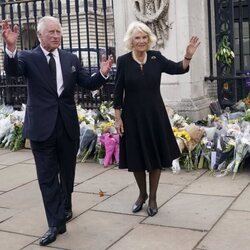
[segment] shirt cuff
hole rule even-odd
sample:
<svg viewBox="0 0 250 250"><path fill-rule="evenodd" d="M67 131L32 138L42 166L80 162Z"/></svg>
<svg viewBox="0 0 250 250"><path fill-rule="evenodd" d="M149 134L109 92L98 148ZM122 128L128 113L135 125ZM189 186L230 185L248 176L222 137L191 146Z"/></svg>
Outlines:
<svg viewBox="0 0 250 250"><path fill-rule="evenodd" d="M6 48L5 50L7 55L11 58L14 58L16 54L16 50L17 52L16 48L14 52L12 52Z"/></svg>
<svg viewBox="0 0 250 250"><path fill-rule="evenodd" d="M106 76L104 76L102 72L100 71L102 70L99 71L103 78L106 80L109 78L109 74Z"/></svg>

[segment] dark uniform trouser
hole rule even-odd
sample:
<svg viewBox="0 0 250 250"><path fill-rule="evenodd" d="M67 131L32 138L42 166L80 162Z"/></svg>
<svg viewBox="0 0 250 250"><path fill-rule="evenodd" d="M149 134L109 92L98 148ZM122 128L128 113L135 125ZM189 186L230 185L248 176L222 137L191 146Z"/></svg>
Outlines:
<svg viewBox="0 0 250 250"><path fill-rule="evenodd" d="M35 141L31 141L31 146L36 165L38 180L42 196L46 214L49 227L55 226L58 227L65 223L65 209L71 209L72 205L71 196L73 190L75 173L76 157L79 145L79 140L72 140L68 135L66 131L60 113L58 116L55 128L51 136L46 140L41 142Z"/></svg>

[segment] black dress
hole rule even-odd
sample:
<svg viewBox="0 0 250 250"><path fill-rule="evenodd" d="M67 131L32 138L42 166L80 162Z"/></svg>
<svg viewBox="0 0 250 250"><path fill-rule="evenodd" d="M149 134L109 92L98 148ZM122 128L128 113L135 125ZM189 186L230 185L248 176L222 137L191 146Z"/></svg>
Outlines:
<svg viewBox="0 0 250 250"><path fill-rule="evenodd" d="M169 74L183 74L189 70L183 70L181 62L176 63L165 58L160 52L154 51L147 51L147 59L142 71L140 66L133 58L131 52L124 55L118 58L117 65L116 84L114 98L114 109L122 109L121 117L124 125L124 134L121 138L120 143L120 157L119 168L126 168L130 171L137 171L158 169L170 167L173 160L180 156L179 149L174 136L160 91L161 75L162 71Z"/></svg>

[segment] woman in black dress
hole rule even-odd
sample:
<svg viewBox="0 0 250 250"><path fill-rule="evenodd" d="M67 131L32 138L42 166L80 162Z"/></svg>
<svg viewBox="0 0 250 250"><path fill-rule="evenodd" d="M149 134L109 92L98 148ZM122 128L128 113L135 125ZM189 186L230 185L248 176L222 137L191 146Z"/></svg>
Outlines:
<svg viewBox="0 0 250 250"><path fill-rule="evenodd" d="M127 48L130 52L118 58L117 63L116 85L115 89L114 102L116 128L121 137L120 144L120 157L119 168L125 168L133 172L139 189L139 196L132 208L133 213L140 211L148 197L146 183L146 171L149 171L149 199L147 211L149 216L154 216L158 211L156 199L156 193L162 168L170 167L174 159L178 158L180 154L160 92L161 74L163 72L170 74L181 74L186 73L189 69L189 64L192 57L200 43L197 37L192 37L186 49L186 54L183 60L177 63L167 59L158 51L148 50L154 45L156 38L151 31L145 24L138 22L133 22L129 26L124 39Z"/></svg>

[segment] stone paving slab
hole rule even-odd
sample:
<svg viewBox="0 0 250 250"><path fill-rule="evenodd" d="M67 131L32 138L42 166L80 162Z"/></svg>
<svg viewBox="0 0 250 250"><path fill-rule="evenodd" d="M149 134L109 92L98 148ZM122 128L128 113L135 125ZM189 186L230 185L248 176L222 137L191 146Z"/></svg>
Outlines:
<svg viewBox="0 0 250 250"><path fill-rule="evenodd" d="M20 212L16 215L5 221L1 223L0 224L0 230L31 236L38 238L42 235L47 231L48 227L46 222L44 209L42 205L38 206L35 206Z"/></svg>
<svg viewBox="0 0 250 250"><path fill-rule="evenodd" d="M8 151L10 152L0 155L0 161L1 165L11 165L23 162L24 161L31 159L33 159L33 156L31 151L23 150L19 150L21 151L14 152Z"/></svg>
<svg viewBox="0 0 250 250"><path fill-rule="evenodd" d="M13 217L0 224L0 230L3 230L27 235L36 236L38 237L42 235L46 232L48 227L46 222L46 218L41 198L41 195L39 195L40 202L36 203L30 204L30 208L22 206L22 211L19 207L19 213ZM73 220L74 220L83 213L100 202L106 198L104 197L99 197L98 195L78 193L74 193L73 196ZM38 228L37 225L41 225Z"/></svg>
<svg viewBox="0 0 250 250"><path fill-rule="evenodd" d="M15 189L10 192L6 192L1 195L0 196L0 207L3 206L9 208L23 210L28 209L34 206L41 205L42 205L42 199L38 183L36 180L21 186Z"/></svg>
<svg viewBox="0 0 250 250"><path fill-rule="evenodd" d="M12 217L16 214L20 212L20 211L12 209L1 207L0 208L0 224L6 220L7 220Z"/></svg>
<svg viewBox="0 0 250 250"><path fill-rule="evenodd" d="M232 211L229 210L221 219L217 224L208 234L201 242L198 247L198 248L206 250L249 250L250 248L249 243L250 245L250 235L249 231L250 225L250 212Z"/></svg>
<svg viewBox="0 0 250 250"><path fill-rule="evenodd" d="M106 171L110 170L110 168L105 168L102 166L96 163L92 162L93 163L87 162L83 163L78 163L76 166L75 182L76 184L81 183L98 175Z"/></svg>
<svg viewBox="0 0 250 250"><path fill-rule="evenodd" d="M246 173L238 174L234 180L232 180L232 175L230 175L223 177L217 177L210 175L208 171L206 174L202 176L187 187L183 192L189 193L204 194L210 195L229 196L236 196L249 184L250 180L250 174Z"/></svg>
<svg viewBox="0 0 250 250"><path fill-rule="evenodd" d="M56 248L49 246L48 247L44 246L40 246L36 244L31 244L26 247L21 250L69 250L71 249L61 248Z"/></svg>
<svg viewBox="0 0 250 250"><path fill-rule="evenodd" d="M80 215L103 201L109 197L107 196L100 197L99 195L95 194L91 194L78 192L74 192L73 195L72 199L73 215L73 219L74 219Z"/></svg>
<svg viewBox="0 0 250 250"><path fill-rule="evenodd" d="M11 153L10 152L10 150L2 148L0 150L0 155L7 154Z"/></svg>
<svg viewBox="0 0 250 250"><path fill-rule="evenodd" d="M8 191L26 183L30 182L36 179L37 178L35 170L35 166L30 164L17 164L15 165L1 170L0 181L0 190L3 191Z"/></svg>
<svg viewBox="0 0 250 250"><path fill-rule="evenodd" d="M90 179L75 187L75 191L94 193L99 193L100 189L108 195L112 195L118 192L129 185L135 182L134 178L132 174L128 172L123 172L122 175L119 171L110 169L110 170L105 172L100 175L99 175L94 178Z"/></svg>
<svg viewBox="0 0 250 250"><path fill-rule="evenodd" d="M134 250L138 249L149 250L189 250L193 249L199 240L206 234L202 232L180 229L149 225L139 225L111 247L110 250Z"/></svg>
<svg viewBox="0 0 250 250"><path fill-rule="evenodd" d="M9 166L4 165L0 165L0 170L8 167Z"/></svg>
<svg viewBox="0 0 250 250"><path fill-rule="evenodd" d="M240 195L237 199L233 204L231 207L231 209L237 210L241 210L248 211L250 212L250 186L248 186Z"/></svg>
<svg viewBox="0 0 250 250"><path fill-rule="evenodd" d="M231 204L234 199L230 197L224 197L201 195L179 193L172 199L160 208L158 215L153 217L145 219L144 223L184 228L199 230L210 230L212 227L220 217Z"/></svg>
<svg viewBox="0 0 250 250"><path fill-rule="evenodd" d="M17 250L21 249L31 243L37 238L35 238L28 236L22 235L6 232L2 232L0 231L0 245L2 250Z"/></svg>
<svg viewBox="0 0 250 250"><path fill-rule="evenodd" d="M178 185L187 185L191 183L195 180L197 179L204 174L207 170L204 169L191 171L189 172L185 170L181 170L178 174L173 174L171 169L165 169L167 170L163 170L161 175L160 182L160 183L164 183Z"/></svg>
<svg viewBox="0 0 250 250"><path fill-rule="evenodd" d="M164 249L179 250L241 250L249 249L250 193L250 172L246 168L237 174L234 181L231 175L220 179L209 175L207 170L203 170L187 172L183 170L175 176L170 170L162 171L158 193L158 199L159 213L153 217L148 217L146 213L147 203L141 212L135 214L131 214L131 208L138 195L138 190L132 173L125 170L121 170L114 166L106 168L89 160L82 164L77 164L76 172L75 191L73 195L73 218L67 225L67 233L58 236L58 240L47 247L40 247L38 239L48 230L40 192L37 180L33 157L30 150L24 150L16 152L0 149L0 249L7 250L37 250L41 249L80 250L111 250L119 249L143 250L147 249L158 250ZM100 189L104 192L104 196L100 197L99 193Z"/></svg>
<svg viewBox="0 0 250 250"><path fill-rule="evenodd" d="M32 159L31 159L24 161L23 162L23 163L28 164L35 164L35 161L33 157Z"/></svg>
<svg viewBox="0 0 250 250"><path fill-rule="evenodd" d="M133 184L114 195L93 208L95 210L105 211L119 213L129 214L133 214L132 211L132 206L136 200L139 194L137 185L135 183ZM158 205L159 207L164 203L171 198L178 192L182 189L182 186L166 184L159 184L158 193ZM147 204L147 200L146 203L141 211L134 215L138 215L147 216L146 210Z"/></svg>
<svg viewBox="0 0 250 250"><path fill-rule="evenodd" d="M111 213L104 213L92 211L89 211L79 216L77 220L70 222L67 227L67 233L62 235L58 237L57 241L51 244L51 246L71 249L76 250L103 250L108 248L112 244L118 240L136 226L142 219L141 217L137 216L133 216L123 215Z"/></svg>

